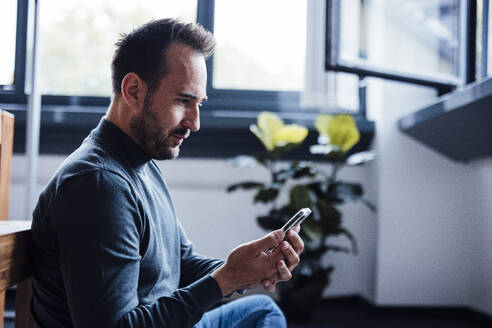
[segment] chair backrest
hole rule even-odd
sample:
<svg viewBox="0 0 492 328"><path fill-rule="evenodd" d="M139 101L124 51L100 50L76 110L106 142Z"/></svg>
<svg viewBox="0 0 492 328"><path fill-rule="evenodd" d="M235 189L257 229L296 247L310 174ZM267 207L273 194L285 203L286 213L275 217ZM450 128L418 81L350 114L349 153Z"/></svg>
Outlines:
<svg viewBox="0 0 492 328"><path fill-rule="evenodd" d="M14 120L14 116L7 112L0 110L0 220L7 220L8 218L9 203L10 187L11 165L13 146Z"/></svg>
<svg viewBox="0 0 492 328"><path fill-rule="evenodd" d="M11 168L13 146L14 118L12 114L0 110L0 328L3 328L4 322L5 290L10 287L16 285L15 328L33 327L33 322L30 313L30 304L32 292L31 287L31 274L29 251L30 225L30 221L14 221L8 220Z"/></svg>

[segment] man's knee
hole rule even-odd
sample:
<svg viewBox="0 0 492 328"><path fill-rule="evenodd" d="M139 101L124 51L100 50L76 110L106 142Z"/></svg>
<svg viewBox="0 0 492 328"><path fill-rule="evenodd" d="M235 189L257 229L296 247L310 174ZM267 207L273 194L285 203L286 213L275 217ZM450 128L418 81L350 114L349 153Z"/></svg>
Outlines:
<svg viewBox="0 0 492 328"><path fill-rule="evenodd" d="M283 313L273 299L268 296L264 295L252 295L246 297L251 298L251 302L255 303L256 308L269 310L271 312L278 313L282 315L283 317Z"/></svg>
<svg viewBox="0 0 492 328"><path fill-rule="evenodd" d="M263 323L258 325L258 327L282 327L286 327L286 320L284 315L282 311L278 306L273 299L265 295L252 295L247 297L251 303L253 308L256 309L256 313L262 313L257 323Z"/></svg>

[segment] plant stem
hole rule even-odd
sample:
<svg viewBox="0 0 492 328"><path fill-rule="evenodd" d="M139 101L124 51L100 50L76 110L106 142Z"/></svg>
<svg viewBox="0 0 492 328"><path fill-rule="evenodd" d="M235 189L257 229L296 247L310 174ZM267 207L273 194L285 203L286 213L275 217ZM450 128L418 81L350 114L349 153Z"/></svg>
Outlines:
<svg viewBox="0 0 492 328"><path fill-rule="evenodd" d="M275 182L274 176L275 174L275 167L276 161L274 160L268 160L267 162L267 166L269 170L271 178L271 184L272 186ZM276 199L272 201L272 205L271 210L276 209L277 205L277 199Z"/></svg>
<svg viewBox="0 0 492 328"><path fill-rule="evenodd" d="M275 183L274 182L274 161L272 160L268 160L267 162L267 166L270 173L271 179L271 184Z"/></svg>
<svg viewBox="0 0 492 328"><path fill-rule="evenodd" d="M332 173L330 177L330 182L333 183L336 181L337 174L339 170L341 167L340 163L336 162L333 165Z"/></svg>

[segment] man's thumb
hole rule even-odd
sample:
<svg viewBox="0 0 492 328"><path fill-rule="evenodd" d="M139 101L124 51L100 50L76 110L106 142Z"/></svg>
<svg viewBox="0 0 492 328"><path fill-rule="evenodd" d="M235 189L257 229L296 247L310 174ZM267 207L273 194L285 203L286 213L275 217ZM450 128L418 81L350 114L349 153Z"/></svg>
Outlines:
<svg viewBox="0 0 492 328"><path fill-rule="evenodd" d="M285 233L280 229L278 230L273 231L262 238L257 240L253 242L255 249L259 252L265 251L271 248L276 246L282 242L285 236Z"/></svg>

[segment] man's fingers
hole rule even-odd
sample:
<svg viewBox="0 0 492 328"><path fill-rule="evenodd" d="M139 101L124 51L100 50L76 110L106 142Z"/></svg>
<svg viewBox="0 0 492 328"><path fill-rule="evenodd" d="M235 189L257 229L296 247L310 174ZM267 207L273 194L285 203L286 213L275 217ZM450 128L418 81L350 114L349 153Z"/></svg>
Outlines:
<svg viewBox="0 0 492 328"><path fill-rule="evenodd" d="M280 248L282 252L285 257L285 262L288 263L288 269L291 271L296 267L300 260L299 256L288 242L284 241L281 245Z"/></svg>
<svg viewBox="0 0 492 328"><path fill-rule="evenodd" d="M276 283L274 280L273 282L267 279L262 281L262 284L265 290L266 290L273 293L275 291L276 287Z"/></svg>
<svg viewBox="0 0 492 328"><path fill-rule="evenodd" d="M277 263L277 267L279 275L279 279L282 281L286 281L291 279L292 275L290 271L284 261L278 261Z"/></svg>
<svg viewBox="0 0 492 328"><path fill-rule="evenodd" d="M298 234L298 233L291 230L290 230L287 235L286 238L292 246L296 253L299 254L301 253L304 248L304 243L302 239Z"/></svg>
<svg viewBox="0 0 492 328"><path fill-rule="evenodd" d="M262 238L254 241L251 243L255 248L257 252L260 252L265 251L279 244L284 239L285 235L283 231L279 229L280 230L277 230L273 231Z"/></svg>

